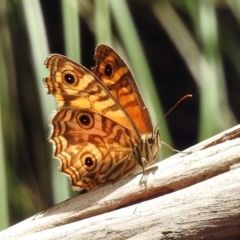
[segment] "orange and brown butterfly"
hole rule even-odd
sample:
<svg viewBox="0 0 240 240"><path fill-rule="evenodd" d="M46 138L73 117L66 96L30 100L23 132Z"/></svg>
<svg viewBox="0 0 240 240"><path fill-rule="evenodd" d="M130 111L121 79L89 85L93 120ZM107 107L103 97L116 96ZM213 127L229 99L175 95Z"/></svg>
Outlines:
<svg viewBox="0 0 240 240"><path fill-rule="evenodd" d="M95 54L96 66L90 71L81 65L61 55L55 54L50 55L45 61L45 65L50 70L50 75L44 81L48 93L53 95L56 99L58 106L56 113L54 113L51 120L52 128L50 139L54 147L54 156L60 160L61 165L60 170L70 177L73 189L78 190L84 189L88 190L110 182L114 182L138 170L144 169L155 160L161 144L160 135L158 130L154 131L148 111L143 101L133 76L128 67L121 57L111 48L111 47L101 44L96 47Z"/></svg>

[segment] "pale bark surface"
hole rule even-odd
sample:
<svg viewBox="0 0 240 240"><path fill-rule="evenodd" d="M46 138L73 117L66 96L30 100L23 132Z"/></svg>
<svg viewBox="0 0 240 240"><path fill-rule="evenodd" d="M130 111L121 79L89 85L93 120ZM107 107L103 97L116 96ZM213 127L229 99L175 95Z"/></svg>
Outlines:
<svg viewBox="0 0 240 240"><path fill-rule="evenodd" d="M177 154L151 167L147 179L147 192L145 185L141 183L142 174L134 175L121 180L114 184L105 186L64 202L51 208L5 230L0 233L0 239L22 238L31 239L135 239L240 239L240 167L236 164L240 164L240 127L239 125L184 151L188 153Z"/></svg>

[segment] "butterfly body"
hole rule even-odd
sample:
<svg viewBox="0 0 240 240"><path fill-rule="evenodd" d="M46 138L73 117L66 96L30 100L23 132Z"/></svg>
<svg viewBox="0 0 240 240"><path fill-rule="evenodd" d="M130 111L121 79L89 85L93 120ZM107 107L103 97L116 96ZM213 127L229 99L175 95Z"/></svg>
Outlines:
<svg viewBox="0 0 240 240"><path fill-rule="evenodd" d="M50 70L50 76L44 79L45 84L48 93L54 95L58 104L58 109L51 119L52 131L50 139L54 147L54 156L60 160L61 164L60 170L71 178L73 188L77 190L83 189L91 189L110 182L113 182L138 170L144 169L155 160L161 144L160 135L158 131L153 132L150 117L147 109L144 104L134 79L129 69L125 63L113 49L106 45L101 44L97 46L95 55L96 65L92 70L92 72L64 56L53 54L48 57L45 62L46 67Z"/></svg>

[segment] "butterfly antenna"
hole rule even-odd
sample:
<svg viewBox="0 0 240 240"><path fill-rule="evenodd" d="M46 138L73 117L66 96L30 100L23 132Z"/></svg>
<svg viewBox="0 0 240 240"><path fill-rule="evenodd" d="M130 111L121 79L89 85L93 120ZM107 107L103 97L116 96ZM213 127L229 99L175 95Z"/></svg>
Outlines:
<svg viewBox="0 0 240 240"><path fill-rule="evenodd" d="M179 100L178 101L171 109L167 112L156 126L154 132L156 132L158 127L163 120L164 119L168 116L171 111L179 105L179 103L180 103L187 98L192 97L192 95L190 94L188 94L184 96Z"/></svg>

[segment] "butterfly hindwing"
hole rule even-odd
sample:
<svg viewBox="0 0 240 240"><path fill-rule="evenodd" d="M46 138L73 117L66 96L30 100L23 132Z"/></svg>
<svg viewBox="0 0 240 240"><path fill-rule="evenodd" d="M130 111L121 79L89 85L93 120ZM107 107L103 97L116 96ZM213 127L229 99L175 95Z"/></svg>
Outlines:
<svg viewBox="0 0 240 240"><path fill-rule="evenodd" d="M80 188L90 189L107 182L112 182L117 180L125 175L128 175L136 170L139 166L136 161L132 161L132 150L135 144L132 140L133 139L130 131L107 118L99 114L84 110L80 110L69 108L63 108L54 115L52 119L53 133L52 131L51 140L55 145L54 155L61 160L61 171L70 176L74 189L82 189Z"/></svg>

